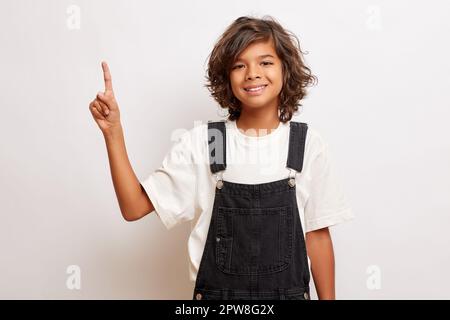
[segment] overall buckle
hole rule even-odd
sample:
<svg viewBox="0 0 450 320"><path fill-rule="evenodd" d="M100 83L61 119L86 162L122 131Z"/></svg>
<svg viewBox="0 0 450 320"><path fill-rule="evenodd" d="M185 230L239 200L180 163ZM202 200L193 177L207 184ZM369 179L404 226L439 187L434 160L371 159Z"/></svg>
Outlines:
<svg viewBox="0 0 450 320"><path fill-rule="evenodd" d="M290 187L294 187L296 184L296 179L295 179L297 171L293 170L294 169L290 169L290 171L288 183Z"/></svg>
<svg viewBox="0 0 450 320"><path fill-rule="evenodd" d="M222 189L223 185L223 171L222 171L220 172L218 173L220 174L214 174L214 175L216 179L216 188L218 189Z"/></svg>

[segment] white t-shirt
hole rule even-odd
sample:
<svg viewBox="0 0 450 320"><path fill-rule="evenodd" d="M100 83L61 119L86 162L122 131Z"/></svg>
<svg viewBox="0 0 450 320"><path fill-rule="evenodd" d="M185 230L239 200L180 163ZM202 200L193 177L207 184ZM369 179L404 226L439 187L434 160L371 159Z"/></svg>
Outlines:
<svg viewBox="0 0 450 320"><path fill-rule="evenodd" d="M156 212L167 229L170 229L182 222L191 221L191 231L188 242L188 250L190 259L189 276L191 281L195 281L202 256L209 228L214 200L216 183L216 177L210 172L207 123L196 126L184 133L172 147L164 159L161 166L140 182L154 206ZM334 173L327 144L316 130L308 126L302 171L296 174L296 191L299 213L304 233L337 224L353 218L353 214L341 186ZM264 135L257 136L248 132L243 132L237 128L235 121L226 120L226 170L222 171L223 180L238 183L251 184L264 183L287 178L292 171L286 167L290 124L280 122L278 128Z"/></svg>

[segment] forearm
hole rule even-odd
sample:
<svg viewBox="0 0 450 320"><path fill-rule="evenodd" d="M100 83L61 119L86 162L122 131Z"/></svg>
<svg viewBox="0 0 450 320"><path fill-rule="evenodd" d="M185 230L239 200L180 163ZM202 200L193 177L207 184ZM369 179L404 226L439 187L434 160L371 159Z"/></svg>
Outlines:
<svg viewBox="0 0 450 320"><path fill-rule="evenodd" d="M306 235L307 252L311 263L311 270L319 300L335 299L335 266L333 246L330 234L328 228L324 228L310 232L309 231Z"/></svg>
<svg viewBox="0 0 450 320"><path fill-rule="evenodd" d="M129 161L126 149L122 126L104 135L107 149L112 179L115 191L123 217L128 221L136 220L141 217L142 213L136 211L139 207L139 202L142 201L143 193L144 192L141 188L140 183L135 174Z"/></svg>

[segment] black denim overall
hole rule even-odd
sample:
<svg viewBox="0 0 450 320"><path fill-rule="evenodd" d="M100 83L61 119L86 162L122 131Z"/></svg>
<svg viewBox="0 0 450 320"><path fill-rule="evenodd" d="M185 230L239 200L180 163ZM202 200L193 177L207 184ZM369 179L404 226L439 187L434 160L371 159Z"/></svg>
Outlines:
<svg viewBox="0 0 450 320"><path fill-rule="evenodd" d="M309 300L309 288L310 276L305 243L296 198L295 173L302 170L307 127L306 123L290 121L290 128L287 167L294 170L295 174L281 180L257 184L242 184L225 181L219 178L217 182L211 220L203 253L198 272L192 299L250 300L275 299L288 299ZM210 168L213 174L226 169L226 130L224 121L210 122L208 124L208 141Z"/></svg>

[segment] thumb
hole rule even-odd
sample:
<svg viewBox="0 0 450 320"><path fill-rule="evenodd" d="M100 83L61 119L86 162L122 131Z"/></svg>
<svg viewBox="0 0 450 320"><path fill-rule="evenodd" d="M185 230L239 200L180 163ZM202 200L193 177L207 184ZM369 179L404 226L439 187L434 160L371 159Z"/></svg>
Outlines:
<svg viewBox="0 0 450 320"><path fill-rule="evenodd" d="M106 104L109 108L113 110L118 108L116 101L114 96L110 95L106 95L102 92L98 92L97 95L97 99Z"/></svg>

